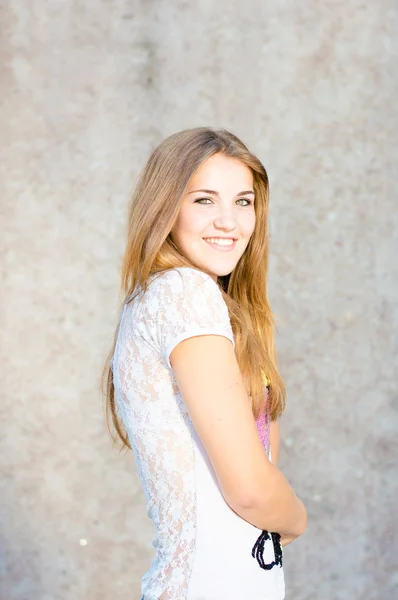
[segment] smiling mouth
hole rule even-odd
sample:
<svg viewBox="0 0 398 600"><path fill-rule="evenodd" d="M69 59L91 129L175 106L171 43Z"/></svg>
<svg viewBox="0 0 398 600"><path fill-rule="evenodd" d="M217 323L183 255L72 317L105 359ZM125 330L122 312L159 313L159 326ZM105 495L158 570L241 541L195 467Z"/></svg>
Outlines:
<svg viewBox="0 0 398 600"><path fill-rule="evenodd" d="M238 239L232 238L202 238L202 239L214 248L218 249L219 250L230 250L234 248L236 244L237 240ZM225 241L210 241L213 240L218 240L216 239L223 240L227 240Z"/></svg>
<svg viewBox="0 0 398 600"><path fill-rule="evenodd" d="M209 236L205 238L201 238L204 239L206 241L213 240L230 241L237 241L237 238L211 236Z"/></svg>

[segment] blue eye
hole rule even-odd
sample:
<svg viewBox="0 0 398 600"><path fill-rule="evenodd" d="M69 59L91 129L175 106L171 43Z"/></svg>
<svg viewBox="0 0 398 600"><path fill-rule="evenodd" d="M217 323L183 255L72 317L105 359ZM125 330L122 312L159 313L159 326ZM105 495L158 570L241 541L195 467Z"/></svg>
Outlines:
<svg viewBox="0 0 398 600"><path fill-rule="evenodd" d="M246 198L241 198L236 201L240 202L243 201L248 203L244 205L242 206L249 206L253 204L253 201ZM209 200L211 204L211 202L212 202L210 198L200 198L195 200L196 203L201 203L206 200ZM204 204L207 205L208 203Z"/></svg>
<svg viewBox="0 0 398 600"><path fill-rule="evenodd" d="M210 200L210 202L212 201L208 198L200 198L194 201L197 203L200 203L205 200Z"/></svg>

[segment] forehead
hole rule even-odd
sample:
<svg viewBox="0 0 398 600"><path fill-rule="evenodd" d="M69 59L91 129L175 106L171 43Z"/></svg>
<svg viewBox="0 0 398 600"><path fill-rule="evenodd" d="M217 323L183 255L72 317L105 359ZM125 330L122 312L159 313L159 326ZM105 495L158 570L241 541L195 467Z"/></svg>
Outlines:
<svg viewBox="0 0 398 600"><path fill-rule="evenodd" d="M215 154L208 159L196 170L191 179L188 187L188 191L195 189L205 188L219 191L222 189L233 189L233 193L237 193L240 191L253 189L253 175L251 169L240 161L234 158L220 154Z"/></svg>

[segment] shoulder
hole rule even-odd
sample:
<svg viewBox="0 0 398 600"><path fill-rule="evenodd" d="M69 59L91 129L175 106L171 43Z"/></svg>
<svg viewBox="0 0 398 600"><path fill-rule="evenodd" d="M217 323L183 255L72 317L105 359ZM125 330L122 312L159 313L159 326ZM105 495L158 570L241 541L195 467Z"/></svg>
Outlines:
<svg viewBox="0 0 398 600"><path fill-rule="evenodd" d="M215 283L211 276L204 272L198 269L191 267L176 267L174 268L165 270L160 273L157 273L151 276L156 281L177 281L194 282L198 283L209 280Z"/></svg>
<svg viewBox="0 0 398 600"><path fill-rule="evenodd" d="M213 277L198 269L183 267L179 267L151 275L141 305L141 311L135 326L143 331L142 335L155 344L161 353L168 368L172 368L169 359L170 354L176 345L189 337L218 334L228 338L234 343L234 337L228 309L220 287Z"/></svg>
<svg viewBox="0 0 398 600"><path fill-rule="evenodd" d="M221 294L220 288L210 275L198 269L187 267L176 267L151 276L147 289L151 295L158 295L164 293L172 292L174 296L180 293L184 295L195 292L207 294Z"/></svg>
<svg viewBox="0 0 398 600"><path fill-rule="evenodd" d="M186 267L178 267L152 275L144 297L143 303L146 307L146 313L161 320L201 324L204 328L204 323L229 322L229 312L219 284L208 274L198 269Z"/></svg>

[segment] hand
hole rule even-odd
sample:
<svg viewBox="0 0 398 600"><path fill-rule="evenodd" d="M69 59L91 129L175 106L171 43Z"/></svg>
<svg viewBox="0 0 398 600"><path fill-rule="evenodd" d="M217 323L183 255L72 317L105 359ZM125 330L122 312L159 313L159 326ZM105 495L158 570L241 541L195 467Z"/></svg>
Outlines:
<svg viewBox="0 0 398 600"><path fill-rule="evenodd" d="M282 546L283 547L284 547L295 540L296 538L297 540L296 536L292 536L286 535L285 536L281 536L280 542Z"/></svg>

